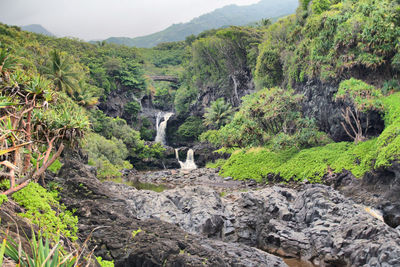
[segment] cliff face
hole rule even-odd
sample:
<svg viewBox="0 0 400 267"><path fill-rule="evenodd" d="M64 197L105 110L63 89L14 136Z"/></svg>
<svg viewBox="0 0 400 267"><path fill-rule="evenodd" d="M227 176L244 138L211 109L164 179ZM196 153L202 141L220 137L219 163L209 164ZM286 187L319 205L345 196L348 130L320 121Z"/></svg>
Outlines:
<svg viewBox="0 0 400 267"><path fill-rule="evenodd" d="M103 101L99 104L99 108L106 114L111 117L118 117L126 119L130 119L124 107L130 102L135 101L139 103L141 102L133 93L131 88L118 84L117 85L117 89L111 92L107 97L105 101Z"/></svg>
<svg viewBox="0 0 400 267"><path fill-rule="evenodd" d="M246 69L241 69L229 74L229 82L228 86L208 86L200 87L198 96L195 104L190 107L190 114L193 116L198 116L203 117L205 110L205 108L210 106L210 103L220 98L224 98L234 107L238 107L241 102L241 98L246 95L253 93L255 91L255 87L252 75L250 70Z"/></svg>
<svg viewBox="0 0 400 267"><path fill-rule="evenodd" d="M295 86L297 93L304 95L302 102L303 116L315 119L319 128L323 131L329 134L334 141L351 141L351 139L345 131L341 124L344 120L342 116L342 110L348 106L352 106L350 103L338 102L333 101L334 96L338 89L338 85L329 83L325 84L317 80L309 80L308 82L301 84ZM368 137L380 135L384 128L384 123L379 113L377 112L370 112L367 114L361 114L360 117L363 129L368 129L366 134Z"/></svg>

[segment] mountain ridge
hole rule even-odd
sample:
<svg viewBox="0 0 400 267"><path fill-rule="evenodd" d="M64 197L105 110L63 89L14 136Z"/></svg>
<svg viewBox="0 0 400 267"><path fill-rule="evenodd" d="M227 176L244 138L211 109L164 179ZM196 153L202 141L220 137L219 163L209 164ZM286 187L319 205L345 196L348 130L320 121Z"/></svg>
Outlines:
<svg viewBox="0 0 400 267"><path fill-rule="evenodd" d="M41 34L48 36L55 37L56 35L52 33L42 26L43 25L37 24L31 24L29 25L21 26L21 28L22 30L31 32Z"/></svg>
<svg viewBox="0 0 400 267"><path fill-rule="evenodd" d="M240 6L231 4L202 15L193 19L190 22L173 24L164 30L147 35L133 38L127 37L111 37L105 40L107 42L130 46L143 47L153 47L160 43L166 42L183 41L187 36L196 35L206 30L207 30L229 26L241 26L256 22L262 19L278 17L290 14L294 12L298 5L298 0L283 0L277 5L275 0L262 0L255 4L244 6Z"/></svg>

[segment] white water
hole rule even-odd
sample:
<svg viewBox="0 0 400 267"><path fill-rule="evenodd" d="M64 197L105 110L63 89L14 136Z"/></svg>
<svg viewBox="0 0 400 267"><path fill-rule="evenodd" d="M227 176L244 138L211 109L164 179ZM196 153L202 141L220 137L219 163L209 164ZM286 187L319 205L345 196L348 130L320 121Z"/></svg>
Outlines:
<svg viewBox="0 0 400 267"><path fill-rule="evenodd" d="M162 112L158 113L156 120L156 128L157 132L155 140L155 142L158 142L163 144L166 145L166 133L167 123L171 116L175 114L170 112L163 115L164 120L160 123Z"/></svg>
<svg viewBox="0 0 400 267"><path fill-rule="evenodd" d="M181 169L186 170L190 170L197 169L197 167L194 161L194 151L191 149L189 149L187 153L187 157L185 162L183 162L179 160L179 156L178 149L175 149L176 157L181 167Z"/></svg>

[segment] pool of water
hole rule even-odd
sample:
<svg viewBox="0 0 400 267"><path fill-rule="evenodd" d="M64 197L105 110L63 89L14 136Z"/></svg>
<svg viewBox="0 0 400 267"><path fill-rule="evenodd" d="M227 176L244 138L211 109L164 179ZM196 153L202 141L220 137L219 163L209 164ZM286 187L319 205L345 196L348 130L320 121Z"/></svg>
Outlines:
<svg viewBox="0 0 400 267"><path fill-rule="evenodd" d="M164 185L148 183L134 182L130 182L129 185L136 188L136 189L141 190L149 190L157 192L162 192L167 189L168 189L168 187Z"/></svg>
<svg viewBox="0 0 400 267"><path fill-rule="evenodd" d="M283 258L284 262L290 267L316 267L315 265L310 262L295 258Z"/></svg>

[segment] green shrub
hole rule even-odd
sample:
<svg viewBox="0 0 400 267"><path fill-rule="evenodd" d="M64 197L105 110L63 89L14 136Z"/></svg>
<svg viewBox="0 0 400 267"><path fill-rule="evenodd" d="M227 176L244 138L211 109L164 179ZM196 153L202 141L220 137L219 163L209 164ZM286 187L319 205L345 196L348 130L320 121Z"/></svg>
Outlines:
<svg viewBox="0 0 400 267"><path fill-rule="evenodd" d="M292 146L299 148L303 148L325 144L330 142L329 138L323 133L318 131L315 121L302 117L300 104L301 96L296 94L291 90L284 90L279 88L263 89L251 95L243 97L243 102L239 111L235 113L234 117L230 123L222 127L217 131L208 131L199 138L204 141L206 140L217 146L235 147L264 146L272 147L276 149L285 149Z"/></svg>
<svg viewBox="0 0 400 267"><path fill-rule="evenodd" d="M271 44L267 42L261 45L261 50L258 56L256 68L255 75L257 87L260 88L278 86L282 82L283 78L282 64L280 58L280 51L275 47L271 47Z"/></svg>
<svg viewBox="0 0 400 267"><path fill-rule="evenodd" d="M351 171L356 177L360 177L372 169L375 149L374 148L375 140L371 140L366 142L362 142L357 145L345 142L329 144L322 147L316 147L302 150L295 155L276 170L277 175L279 173L281 177L287 181L291 179L298 181L301 181L307 179L311 182L321 182L322 177L330 172L335 173L341 173L344 169Z"/></svg>
<svg viewBox="0 0 400 267"><path fill-rule="evenodd" d="M65 206L59 203L57 199L57 193L53 192L49 192L38 184L33 182L30 183L30 184L21 190L13 194L12 197L17 203L25 208L25 212L18 214L22 217L29 219L33 223L39 226L42 230L44 235L47 236L53 237L58 233L60 233L66 237L76 240L78 218L72 215L71 211L66 210Z"/></svg>
<svg viewBox="0 0 400 267"><path fill-rule="evenodd" d="M312 10L314 14L320 14L325 11L330 7L331 3L331 1L329 0L313 0L312 3Z"/></svg>
<svg viewBox="0 0 400 267"><path fill-rule="evenodd" d="M400 159L400 120L399 120L387 127L378 138L377 145L378 146L377 150L378 156L375 165L376 168L388 166L392 163L392 161Z"/></svg>
<svg viewBox="0 0 400 267"><path fill-rule="evenodd" d="M128 103L124 106L124 112L128 114L129 118L130 119L134 121L137 119L137 116L141 109L141 108L140 104L136 101L132 101Z"/></svg>
<svg viewBox="0 0 400 267"><path fill-rule="evenodd" d="M100 265L102 267L114 267L114 261L111 261L103 260L102 257L98 256L100 257L96 257L96 259Z"/></svg>
<svg viewBox="0 0 400 267"><path fill-rule="evenodd" d="M154 143L151 145L144 145L137 148L135 153L137 159L147 159L151 158L155 159L159 159L163 158L165 150L166 150L162 144L158 143Z"/></svg>
<svg viewBox="0 0 400 267"><path fill-rule="evenodd" d="M114 177L121 177L121 170L126 169L130 169L134 167L126 160L129 154L129 152L125 145L123 141L114 137L109 140L102 136L94 133L87 135L83 144L83 148L88 152L89 160L89 164L97 168L97 175L99 179L106 179Z"/></svg>
<svg viewBox="0 0 400 267"><path fill-rule="evenodd" d="M385 125L388 126L394 123L400 119L400 104L399 106L400 100L400 92L399 92L388 96L382 99L382 102L384 107L385 115L384 114Z"/></svg>
<svg viewBox="0 0 400 267"><path fill-rule="evenodd" d="M178 114L186 114L189 110L190 105L194 102L197 96L197 90L193 88L189 88L182 86L176 91L174 102L174 106L177 113Z"/></svg>
<svg viewBox="0 0 400 267"><path fill-rule="evenodd" d="M343 81L340 83L338 91L335 95L335 100L344 99L349 98L351 102L353 102L357 109L361 111L374 110L381 110L382 108L381 98L383 96L380 90L376 89L375 87L357 79L351 78L351 79Z"/></svg>
<svg viewBox="0 0 400 267"><path fill-rule="evenodd" d="M153 141L156 134L156 132L152 127L151 123L149 119L145 117L141 117L142 125L140 129L140 138L147 141Z"/></svg>
<svg viewBox="0 0 400 267"><path fill-rule="evenodd" d="M197 140L200 135L205 129L202 122L203 122L201 118L193 116L189 116L182 125L180 125L178 129L177 134L181 139L186 140L193 140L193 141Z"/></svg>
<svg viewBox="0 0 400 267"><path fill-rule="evenodd" d="M5 195L0 195L0 208L2 204L8 201L8 197Z"/></svg>
<svg viewBox="0 0 400 267"><path fill-rule="evenodd" d="M236 179L242 180L247 179L253 179L259 182L266 182L267 175L276 173L277 168L283 164L292 157L295 152L290 150L287 151L275 152L265 148L253 148L247 151L242 150L234 152L232 155L222 167L220 174L225 177L230 176Z"/></svg>
<svg viewBox="0 0 400 267"><path fill-rule="evenodd" d="M287 26L282 32L282 27L271 25L266 32L266 37L260 48L255 75L257 84L271 86L279 86L279 75L286 84L302 82L310 78L315 78L325 81L339 81L352 76L358 76L362 73L373 73L379 69L384 70L387 74L394 75L398 74L400 69L400 55L397 43L400 33L396 27L399 23L398 13L400 9L399 2L390 0L374 1L367 0L355 1L323 0L301 0L295 19L290 17L282 19Z"/></svg>
<svg viewBox="0 0 400 267"><path fill-rule="evenodd" d="M399 92L386 97L382 100L384 106L385 114L385 123L386 127L379 137L377 139L377 159L375 165L376 168L388 166L392 163L392 161L400 159L400 98L400 92Z"/></svg>
<svg viewBox="0 0 400 267"><path fill-rule="evenodd" d="M105 157L110 163L115 164L122 165L124 160L128 157L129 152L122 140L113 137L109 140L104 137L94 133L87 135L83 144L83 148L88 152L89 158L95 160L95 159Z"/></svg>
<svg viewBox="0 0 400 267"><path fill-rule="evenodd" d="M221 146L219 145L223 144L223 140L221 140L220 135L221 137L220 131L216 130L209 130L204 132L199 136L199 140L202 142L206 142L207 141L216 146Z"/></svg>

